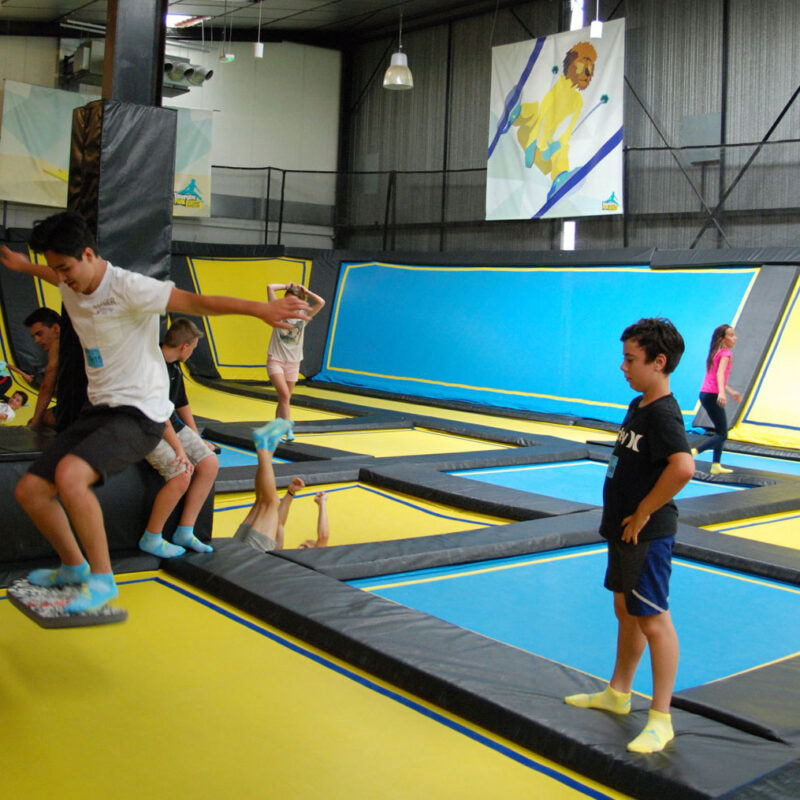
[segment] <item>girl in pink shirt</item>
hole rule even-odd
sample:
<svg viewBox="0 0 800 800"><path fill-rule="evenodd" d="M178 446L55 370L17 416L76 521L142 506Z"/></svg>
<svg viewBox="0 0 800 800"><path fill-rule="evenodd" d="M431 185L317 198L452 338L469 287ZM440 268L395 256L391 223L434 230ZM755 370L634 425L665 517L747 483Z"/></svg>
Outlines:
<svg viewBox="0 0 800 800"><path fill-rule="evenodd" d="M713 460L710 472L714 474L730 473L734 470L723 467L720 462L723 445L727 438L728 426L725 409L728 393L735 402L740 402L743 396L727 384L732 362L732 351L735 346L737 338L734 328L726 324L717 327L713 332L706 364L706 373L699 396L700 401L714 425L715 433L692 450L692 455L696 456L704 450L713 449Z"/></svg>

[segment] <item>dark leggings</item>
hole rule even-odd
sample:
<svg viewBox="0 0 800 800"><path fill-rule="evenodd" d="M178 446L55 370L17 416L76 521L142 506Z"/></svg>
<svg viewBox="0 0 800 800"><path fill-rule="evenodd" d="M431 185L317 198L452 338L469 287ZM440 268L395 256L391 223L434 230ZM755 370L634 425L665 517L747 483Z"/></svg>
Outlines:
<svg viewBox="0 0 800 800"><path fill-rule="evenodd" d="M717 403L718 393L701 392L699 398L702 406L710 417L715 429L715 433L696 448L699 453L713 448L713 459L715 463L720 463L723 445L727 438L728 427L725 409Z"/></svg>

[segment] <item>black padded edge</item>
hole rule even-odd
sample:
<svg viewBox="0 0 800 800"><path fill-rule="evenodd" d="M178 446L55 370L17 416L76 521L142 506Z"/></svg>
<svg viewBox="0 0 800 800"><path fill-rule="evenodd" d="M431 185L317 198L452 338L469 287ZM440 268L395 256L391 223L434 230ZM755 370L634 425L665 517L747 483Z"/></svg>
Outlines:
<svg viewBox="0 0 800 800"><path fill-rule="evenodd" d="M672 702L674 706L745 729L767 738L800 747L800 655L737 675L676 693Z"/></svg>
<svg viewBox="0 0 800 800"><path fill-rule="evenodd" d="M800 509L800 482L793 481L761 486L736 492L681 499L676 502L682 521L698 527L724 522Z"/></svg>
<svg viewBox="0 0 800 800"><path fill-rule="evenodd" d="M277 551L273 554L341 580L348 580L532 554L558 549L605 542L598 533L601 511L598 510L439 535L314 549L297 549Z"/></svg>
<svg viewBox="0 0 800 800"><path fill-rule="evenodd" d="M775 770L741 787L721 795L717 800L792 800L800 796L800 758Z"/></svg>
<svg viewBox="0 0 800 800"><path fill-rule="evenodd" d="M674 554L714 565L800 586L800 551L793 548L782 547L713 531L704 530L685 523L679 523Z"/></svg>
<svg viewBox="0 0 800 800"><path fill-rule="evenodd" d="M614 789L636 797L682 800L716 797L786 765L798 757L798 749L774 743L677 708L672 715L679 739L667 754L646 758L625 752L625 744L640 730L646 711L638 698L631 716L614 718L575 709L562 702L566 694L598 688L599 682L565 666L503 644L349 586L282 559L256 553L244 544L222 541L213 556L194 555L165 562L165 571L379 678Z"/></svg>
<svg viewBox="0 0 800 800"><path fill-rule="evenodd" d="M800 264L800 247L759 247L757 248L730 248L711 250L655 250L650 263L652 269L674 269L718 267L747 267L769 265Z"/></svg>

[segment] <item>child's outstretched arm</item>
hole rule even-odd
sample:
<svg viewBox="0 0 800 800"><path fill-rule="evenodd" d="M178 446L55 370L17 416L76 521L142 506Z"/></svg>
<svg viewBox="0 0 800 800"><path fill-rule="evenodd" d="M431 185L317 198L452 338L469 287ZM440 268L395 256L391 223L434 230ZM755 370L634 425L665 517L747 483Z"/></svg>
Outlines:
<svg viewBox="0 0 800 800"><path fill-rule="evenodd" d="M638 535L649 519L650 515L667 503L687 484L694 474L694 461L690 453L678 452L669 456L667 466L661 474L652 489L640 502L635 512L622 520L623 531L622 536L622 541L638 544Z"/></svg>

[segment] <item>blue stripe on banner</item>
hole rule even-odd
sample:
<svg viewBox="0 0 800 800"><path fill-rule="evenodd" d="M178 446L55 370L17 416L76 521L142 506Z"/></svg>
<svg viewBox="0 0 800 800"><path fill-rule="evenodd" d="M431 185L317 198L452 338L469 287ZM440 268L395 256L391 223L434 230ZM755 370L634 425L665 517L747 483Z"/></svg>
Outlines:
<svg viewBox="0 0 800 800"><path fill-rule="evenodd" d="M582 167L578 168L540 209L532 218L539 218L545 213L591 172L612 150L622 143L623 135L623 130L621 126L600 148L594 156Z"/></svg>
<svg viewBox="0 0 800 800"><path fill-rule="evenodd" d="M498 142L503 130L506 126L510 112L521 97L522 89L528 78L541 52L546 37L539 37L536 41L534 48L519 81L515 86L509 99L507 99L504 110L493 139L489 147L487 159L490 158Z"/></svg>

